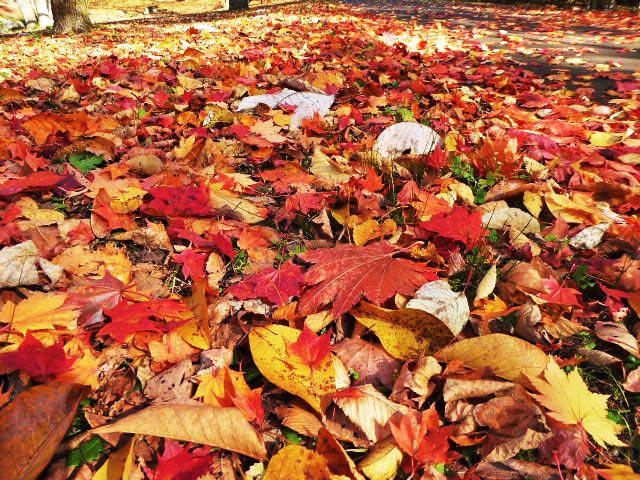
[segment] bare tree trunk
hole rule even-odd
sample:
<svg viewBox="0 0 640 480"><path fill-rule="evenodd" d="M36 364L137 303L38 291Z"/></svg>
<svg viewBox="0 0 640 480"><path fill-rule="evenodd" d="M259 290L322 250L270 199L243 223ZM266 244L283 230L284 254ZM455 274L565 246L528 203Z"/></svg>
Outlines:
<svg viewBox="0 0 640 480"><path fill-rule="evenodd" d="M91 30L91 24L88 12L88 0L52 0L52 10L54 21L53 29L55 33L76 32L85 32Z"/></svg>

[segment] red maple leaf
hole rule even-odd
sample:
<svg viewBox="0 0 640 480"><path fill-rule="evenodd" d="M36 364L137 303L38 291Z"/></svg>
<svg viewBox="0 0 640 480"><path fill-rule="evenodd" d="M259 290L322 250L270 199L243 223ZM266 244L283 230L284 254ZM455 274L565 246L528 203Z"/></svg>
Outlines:
<svg viewBox="0 0 640 480"><path fill-rule="evenodd" d="M230 397L234 406L241 410L247 421L252 422L258 425L262 425L264 418L264 408L262 402L262 387L260 388L254 389L241 395Z"/></svg>
<svg viewBox="0 0 640 480"><path fill-rule="evenodd" d="M181 318L180 313L188 311L188 307L182 303L169 299L157 299L149 301L137 303L120 302L115 308L104 312L111 317L111 322L100 329L97 335L109 335L121 343L125 343L129 334L144 331L166 332L176 328L188 321ZM164 319L174 319L169 322L156 322L151 320L152 317Z"/></svg>
<svg viewBox="0 0 640 480"><path fill-rule="evenodd" d="M36 171L22 178L16 179L11 179L1 184L0 185L0 197L11 196L24 191L34 191L49 190L56 186L67 178L56 173L48 171Z"/></svg>
<svg viewBox="0 0 640 480"><path fill-rule="evenodd" d="M447 165L447 156L445 152L441 146L437 145L435 149L429 154L427 161L427 165L435 169L440 169Z"/></svg>
<svg viewBox="0 0 640 480"><path fill-rule="evenodd" d="M429 231L437 233L442 236L450 239L460 241L468 247L475 245L479 240L487 234L482 222L482 215L480 211L476 211L470 214L466 208L456 205L450 213L440 213L435 215L428 221L419 223L419 227Z"/></svg>
<svg viewBox="0 0 640 480"><path fill-rule="evenodd" d="M208 191L205 185L181 187L173 186L159 186L151 189L147 192L154 198L148 203L144 204L141 208L142 212L149 215L173 217L180 216L184 216L205 217L214 214L213 210L209 205L209 196Z"/></svg>
<svg viewBox="0 0 640 480"><path fill-rule="evenodd" d="M288 350L302 361L306 365L312 368L317 365L328 355L331 350L330 344L331 336L331 331L319 336L318 336L310 329L305 325L297 341L288 345Z"/></svg>
<svg viewBox="0 0 640 480"><path fill-rule="evenodd" d="M333 248L320 249L303 253L300 257L305 261L317 264L307 271L303 278L309 283L314 286L304 293L298 305L300 315L306 315L317 312L324 306L333 302L332 315L337 317L346 312L364 296L378 305L397 293L408 295L413 294L417 288L426 283L437 279L436 270L421 263L402 258L394 258L400 251L386 242L380 242L361 247L350 245L343 245Z"/></svg>
<svg viewBox="0 0 640 480"><path fill-rule="evenodd" d="M207 255L203 253L197 253L192 249L189 248L183 251L181 254L172 256L175 262L182 264L183 277L195 280L205 277L205 264L207 259Z"/></svg>
<svg viewBox="0 0 640 480"><path fill-rule="evenodd" d="M581 295L581 292L572 288L564 287L558 283L554 277L551 277L543 281L545 287L549 293L546 293L539 295L540 298L549 302L559 304L581 306L576 295Z"/></svg>
<svg viewBox="0 0 640 480"><path fill-rule="evenodd" d="M421 412L410 411L406 414L392 417L389 422L392 434L396 443L400 449L421 464L431 465L441 463L448 463L460 455L450 450L448 441L455 429L454 425L439 427L440 420L433 404L429 409Z"/></svg>
<svg viewBox="0 0 640 480"><path fill-rule="evenodd" d="M239 283L229 288L228 291L238 298L243 300L257 298L263 298L277 305L281 305L288 302L292 297L300 295L300 288L304 280L301 267L288 262L277 268L268 268L249 276Z"/></svg>
<svg viewBox="0 0 640 480"><path fill-rule="evenodd" d="M198 478L208 473L214 461L214 456L208 447L201 447L193 448L193 445L187 445L183 447L176 441L170 439L166 439L163 454L158 459L157 465L155 469L144 467L145 474L151 480L189 480Z"/></svg>
<svg viewBox="0 0 640 480"><path fill-rule="evenodd" d="M48 376L69 371L77 358L67 358L61 342L58 342L50 347L46 347L37 339L28 332L25 338L16 351L0 354L0 373L4 373L15 370L23 370L33 378L38 381L45 381Z"/></svg>

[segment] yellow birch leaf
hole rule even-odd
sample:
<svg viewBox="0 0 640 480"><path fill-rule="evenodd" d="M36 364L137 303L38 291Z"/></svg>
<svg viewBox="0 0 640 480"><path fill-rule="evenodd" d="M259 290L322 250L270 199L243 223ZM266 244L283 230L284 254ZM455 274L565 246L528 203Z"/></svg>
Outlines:
<svg viewBox="0 0 640 480"><path fill-rule="evenodd" d="M63 305L67 297L66 293L54 293L32 292L29 297L16 304L11 301L7 301L0 311L0 323L9 324L11 329L25 335L27 331L36 330L47 330L60 327L72 330L76 328L76 320L79 314L73 307Z"/></svg>
<svg viewBox="0 0 640 480"><path fill-rule="evenodd" d="M330 480L331 478L325 458L321 455L298 445L288 445L281 449L277 454L273 456L264 475L263 480Z"/></svg>
<svg viewBox="0 0 640 480"><path fill-rule="evenodd" d="M151 435L166 438L203 444L239 453L263 461L266 457L266 450L262 439L255 427L246 420L241 410L234 407L226 408L207 405L189 404L158 404L122 418L111 424L96 428L91 432L97 434L118 432Z"/></svg>
<svg viewBox="0 0 640 480"><path fill-rule="evenodd" d="M453 340L453 334L445 324L436 317L422 310L407 308L396 310L388 310L362 301L359 307L355 308L351 312L360 323L372 330L379 339L386 351L395 358L405 360L417 358L423 355L429 355Z"/></svg>
<svg viewBox="0 0 640 480"><path fill-rule="evenodd" d="M571 425L580 425L585 431L591 435L598 445L606 448L606 445L625 446L616 436L623 429L612 420L608 418L607 400L609 396L590 392L576 368L567 375L554 360L550 360L544 372L544 380L532 375L528 375L530 381L540 394L531 394L536 400L550 411L549 416L560 422Z"/></svg>
<svg viewBox="0 0 640 480"><path fill-rule="evenodd" d="M299 397L304 400L317 411L321 413L323 409L322 397L336 391L336 372L332 355L327 355L312 369L296 356L290 353L288 346L297 341L301 331L281 325L270 325L272 326L254 328L249 335L250 348L255 364L263 375L270 381L279 387Z"/></svg>
<svg viewBox="0 0 640 480"><path fill-rule="evenodd" d="M467 367L475 369L490 368L494 375L519 383L527 383L527 376L538 376L548 364L549 358L541 349L519 338L503 334L491 334L462 340L444 348L433 355L438 361L446 361L459 360Z"/></svg>

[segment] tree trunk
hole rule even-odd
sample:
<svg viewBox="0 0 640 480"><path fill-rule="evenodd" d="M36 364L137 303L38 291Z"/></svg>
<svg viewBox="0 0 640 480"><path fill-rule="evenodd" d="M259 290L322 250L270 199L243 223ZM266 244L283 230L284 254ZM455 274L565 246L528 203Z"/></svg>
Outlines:
<svg viewBox="0 0 640 480"><path fill-rule="evenodd" d="M51 5L49 0L35 0L35 5L38 18L38 23L40 27L45 28L51 27L54 23L51 11Z"/></svg>
<svg viewBox="0 0 640 480"><path fill-rule="evenodd" d="M26 26L28 27L36 23L37 23L37 18L34 3L30 0L19 0L18 5L22 13L24 20Z"/></svg>
<svg viewBox="0 0 640 480"><path fill-rule="evenodd" d="M247 0L226 0L225 2L228 10L230 11L234 11L248 9L248 5L249 1Z"/></svg>
<svg viewBox="0 0 640 480"><path fill-rule="evenodd" d="M85 32L90 30L91 26L88 11L88 0L52 0L52 10L54 21L53 29L55 33L78 32Z"/></svg>

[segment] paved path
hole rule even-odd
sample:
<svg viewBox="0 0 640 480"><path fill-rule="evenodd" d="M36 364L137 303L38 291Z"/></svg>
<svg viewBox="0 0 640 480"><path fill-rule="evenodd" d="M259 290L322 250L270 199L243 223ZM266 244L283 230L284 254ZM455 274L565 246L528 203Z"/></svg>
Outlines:
<svg viewBox="0 0 640 480"><path fill-rule="evenodd" d="M394 17L398 20L428 25L438 21L445 27L460 31L468 38L483 43L490 49L504 51L505 55L537 74L543 76L561 72L572 75L567 87L574 89L588 84L595 89L594 100L602 102L608 101L607 91L614 88L615 80L622 76L629 77L635 73L640 79L640 15L627 11L605 12L587 12L575 10L564 10L541 6L524 7L443 0L343 0L344 2L366 10Z"/></svg>

